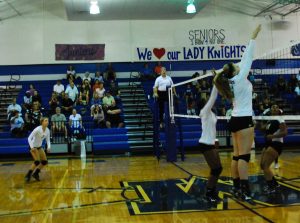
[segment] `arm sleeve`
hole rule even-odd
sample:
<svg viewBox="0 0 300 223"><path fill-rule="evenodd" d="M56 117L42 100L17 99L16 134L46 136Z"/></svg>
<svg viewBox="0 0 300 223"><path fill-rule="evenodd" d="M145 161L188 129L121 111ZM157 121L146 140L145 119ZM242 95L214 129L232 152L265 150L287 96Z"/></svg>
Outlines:
<svg viewBox="0 0 300 223"><path fill-rule="evenodd" d="M210 97L206 104L203 108L200 113L200 116L202 116L206 114L207 112L207 111L211 110L217 98L218 92L214 84L212 91L211 90L211 94Z"/></svg>
<svg viewBox="0 0 300 223"><path fill-rule="evenodd" d="M50 135L50 131L51 130L47 129L47 135L46 139L47 145L47 149L50 149L51 147Z"/></svg>
<svg viewBox="0 0 300 223"><path fill-rule="evenodd" d="M240 63L240 73L237 75L241 78L247 78L248 75L251 68L252 63L254 54L255 44L255 40L253 40L251 39L249 44L246 49L242 57L242 59Z"/></svg>
<svg viewBox="0 0 300 223"><path fill-rule="evenodd" d="M35 135L37 130L35 128L31 133L28 138L28 141L30 148L33 148L33 140L32 140L34 136Z"/></svg>

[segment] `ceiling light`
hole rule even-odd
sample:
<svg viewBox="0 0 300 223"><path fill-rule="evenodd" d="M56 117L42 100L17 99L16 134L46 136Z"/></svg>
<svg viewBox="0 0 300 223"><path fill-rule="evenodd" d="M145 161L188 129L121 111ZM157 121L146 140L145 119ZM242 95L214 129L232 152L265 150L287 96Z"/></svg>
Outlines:
<svg viewBox="0 0 300 223"><path fill-rule="evenodd" d="M188 4L186 9L186 13L190 14L195 13L196 13L196 8L194 4L194 0L188 0L187 4Z"/></svg>
<svg viewBox="0 0 300 223"><path fill-rule="evenodd" d="M100 13L100 9L97 1L91 1L90 4L90 14L94 14L92 15L96 14L99 14Z"/></svg>

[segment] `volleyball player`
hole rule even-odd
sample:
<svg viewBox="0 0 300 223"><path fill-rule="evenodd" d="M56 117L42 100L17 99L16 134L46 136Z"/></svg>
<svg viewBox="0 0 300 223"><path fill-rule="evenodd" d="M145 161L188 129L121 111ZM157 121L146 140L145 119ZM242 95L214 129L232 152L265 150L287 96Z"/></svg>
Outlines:
<svg viewBox="0 0 300 223"><path fill-rule="evenodd" d="M42 168L46 166L48 162L47 159L45 152L42 147L43 140L46 139L47 145L47 151L50 152L50 146L51 148L50 139L50 130L48 129L48 125L49 121L47 117L42 117L40 120L40 126L36 127L32 132L28 138L29 148L30 146L30 152L32 156L34 161L25 177L25 181L29 183L31 176L37 180L38 181L40 181L39 174Z"/></svg>
<svg viewBox="0 0 300 223"><path fill-rule="evenodd" d="M216 188L217 181L222 171L222 166L220 160L219 154L215 147L216 133L216 128L217 118L212 109L213 106L217 98L217 94L218 94L217 90L215 86L213 86L211 94L209 99L205 105L200 112L201 121L202 125L202 132L201 137L199 140L199 145L201 149L206 161L210 168L210 175L207 182L206 189L206 199L210 202L220 202L222 199L218 195Z"/></svg>
<svg viewBox="0 0 300 223"><path fill-rule="evenodd" d="M253 53L255 46L255 40L261 29L261 24L253 32L251 40L244 53L241 62L238 64L229 63L224 65L223 71L217 74L214 79L214 82L220 94L227 98L232 99L233 103L233 109L231 118L229 122L229 128L232 133L233 147L234 147L232 164L231 165L231 170L234 184L233 191L234 195L240 197L244 200L252 204L255 204L252 199L248 178L248 164L250 160L250 154L251 148L254 138L254 126L252 118L253 109L252 106L252 96L253 88L251 83L247 78L248 75L251 68L253 57Z"/></svg>
<svg viewBox="0 0 300 223"><path fill-rule="evenodd" d="M287 134L287 128L284 119L280 117L278 117L278 120L270 120L262 127L266 134L266 144L264 149L262 153L260 166L264 173L264 175L267 185L263 190L268 194L274 193L279 189L279 185L274 177L274 175L270 168L271 164L279 157L282 151L283 143L283 139ZM271 106L271 112L270 110L272 116L277 116L281 115L281 112L277 104Z"/></svg>

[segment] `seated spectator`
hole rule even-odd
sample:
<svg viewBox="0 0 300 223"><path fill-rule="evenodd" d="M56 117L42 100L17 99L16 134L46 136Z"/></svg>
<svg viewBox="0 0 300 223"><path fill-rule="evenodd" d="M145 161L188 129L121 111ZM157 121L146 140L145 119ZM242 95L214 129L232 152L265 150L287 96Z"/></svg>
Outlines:
<svg viewBox="0 0 300 223"><path fill-rule="evenodd" d="M94 128L105 128L106 126L104 112L101 105L95 105L91 110L91 116L93 119L94 124Z"/></svg>
<svg viewBox="0 0 300 223"><path fill-rule="evenodd" d="M97 91L95 90L99 88L100 88L100 83L104 83L102 81L96 80L95 81L95 82L93 86L93 92Z"/></svg>
<svg viewBox="0 0 300 223"><path fill-rule="evenodd" d="M201 75L197 72L195 72L192 76L192 78L196 78L200 76ZM193 81L192 84L195 88L196 86L198 82L199 81Z"/></svg>
<svg viewBox="0 0 300 223"><path fill-rule="evenodd" d="M12 116L15 112L16 111L18 111L20 114L22 111L22 109L20 105L16 103L16 98L13 98L12 100L12 104L9 105L7 109L7 117L9 122Z"/></svg>
<svg viewBox="0 0 300 223"><path fill-rule="evenodd" d="M67 69L66 75L67 73L66 79L68 80L72 79L70 80L75 81L76 77L76 72L73 67L72 65L69 65Z"/></svg>
<svg viewBox="0 0 300 223"><path fill-rule="evenodd" d="M147 63L145 63L143 68L140 73L140 76L143 81L145 81L154 80L155 78L154 74L153 73L152 69L149 68L149 64Z"/></svg>
<svg viewBox="0 0 300 223"><path fill-rule="evenodd" d="M34 92L34 95L32 97L32 103L37 102L38 102L40 107L42 104L42 99L40 95L36 89Z"/></svg>
<svg viewBox="0 0 300 223"><path fill-rule="evenodd" d="M94 94L97 94L99 97L100 98L102 99L103 98L105 93L105 89L103 84L104 83L100 82L99 87L95 89Z"/></svg>
<svg viewBox="0 0 300 223"><path fill-rule="evenodd" d="M51 135L52 137L57 134L64 134L66 140L67 138L67 129L65 124L66 122L66 118L64 114L61 114L61 110L58 106L55 110L56 112L56 114L52 115L51 118Z"/></svg>
<svg viewBox="0 0 300 223"><path fill-rule="evenodd" d="M25 114L25 121L26 129L30 131L32 131L32 130L40 125L40 120L43 116L43 115L40 109L40 105L38 101L34 101L32 105L32 109L27 110Z"/></svg>
<svg viewBox="0 0 300 223"><path fill-rule="evenodd" d="M58 96L61 96L62 92L66 91L65 90L64 86L61 82L61 80L57 80L57 82L53 87L53 92L56 92Z"/></svg>
<svg viewBox="0 0 300 223"><path fill-rule="evenodd" d="M29 90L28 90L30 93L32 97L34 94L35 89L36 90L33 84L30 84L29 86Z"/></svg>
<svg viewBox="0 0 300 223"><path fill-rule="evenodd" d="M112 95L118 103L121 99L120 95L121 93L118 86L115 84L117 83L112 81L110 84L110 91Z"/></svg>
<svg viewBox="0 0 300 223"><path fill-rule="evenodd" d="M113 128L115 127L120 128L124 127L124 123L121 117L121 109L120 109L114 104L106 110L106 127L109 128Z"/></svg>
<svg viewBox="0 0 300 223"><path fill-rule="evenodd" d="M91 101L91 105L93 106L94 105L102 105L102 100L99 96L98 94L94 94L94 96Z"/></svg>
<svg viewBox="0 0 300 223"><path fill-rule="evenodd" d="M104 82L103 74L101 72L97 71L95 74L94 82L96 82L98 80L100 82Z"/></svg>
<svg viewBox="0 0 300 223"><path fill-rule="evenodd" d="M102 100L104 109L107 109L113 105L116 104L114 97L112 96L110 90L106 91L106 93L105 98L104 96Z"/></svg>
<svg viewBox="0 0 300 223"><path fill-rule="evenodd" d="M69 86L67 88L65 92L69 97L69 99L71 99L73 103L73 105L76 101L78 97L79 92L78 91L78 90L73 81L71 81Z"/></svg>
<svg viewBox="0 0 300 223"><path fill-rule="evenodd" d="M190 115L196 115L195 105L195 101L192 96L188 96L187 101L187 114Z"/></svg>
<svg viewBox="0 0 300 223"><path fill-rule="evenodd" d="M106 69L105 74L106 72L106 81L110 82L111 81L115 81L116 79L116 74L114 68L112 67L112 63L109 63L107 68Z"/></svg>
<svg viewBox="0 0 300 223"><path fill-rule="evenodd" d="M78 104L81 105L85 106L89 104L89 91L85 89L82 89L79 96L78 100Z"/></svg>
<svg viewBox="0 0 300 223"><path fill-rule="evenodd" d="M26 133L26 131L24 127L24 121L19 112L20 111L15 110L10 120L11 127L10 131L11 131L12 136L17 137L24 137Z"/></svg>
<svg viewBox="0 0 300 223"><path fill-rule="evenodd" d="M23 100L22 109L25 110L30 109L32 104L32 97L29 91L26 91L24 98L23 96Z"/></svg>
<svg viewBox="0 0 300 223"><path fill-rule="evenodd" d="M64 115L65 114L67 116L68 116L72 113L73 107L73 102L69 97L67 93L66 95L65 93L64 98L62 98L61 108Z"/></svg>
<svg viewBox="0 0 300 223"><path fill-rule="evenodd" d="M155 72L156 77L160 76L162 67L163 67L160 61L158 61L157 64L154 69L154 74Z"/></svg>
<svg viewBox="0 0 300 223"><path fill-rule="evenodd" d="M87 90L89 93L91 90L91 86L89 81L88 80L84 80L82 86L81 85L81 90Z"/></svg>
<svg viewBox="0 0 300 223"><path fill-rule="evenodd" d="M52 114L56 114L55 113L56 108L60 105L60 103L58 99L57 94L56 92L53 92L51 97L49 101L50 112L51 116Z"/></svg>
<svg viewBox="0 0 300 223"><path fill-rule="evenodd" d="M87 70L87 72L85 72L83 79L82 77L82 81L83 83L86 79L88 82L89 83L91 83L91 79L90 74Z"/></svg>
<svg viewBox="0 0 300 223"><path fill-rule="evenodd" d="M277 88L278 92L276 93L284 93L286 90L286 85L287 87L286 81L282 75L280 75L277 80Z"/></svg>
<svg viewBox="0 0 300 223"><path fill-rule="evenodd" d="M292 74L290 79L289 82L288 86L289 84L289 92L294 92L297 85L298 81L295 74Z"/></svg>
<svg viewBox="0 0 300 223"><path fill-rule="evenodd" d="M82 118L80 114L77 114L77 112L75 108L74 110L73 108L72 113L69 118L69 123L71 135L74 136L79 139L82 139L85 134L85 132L84 128L82 124Z"/></svg>

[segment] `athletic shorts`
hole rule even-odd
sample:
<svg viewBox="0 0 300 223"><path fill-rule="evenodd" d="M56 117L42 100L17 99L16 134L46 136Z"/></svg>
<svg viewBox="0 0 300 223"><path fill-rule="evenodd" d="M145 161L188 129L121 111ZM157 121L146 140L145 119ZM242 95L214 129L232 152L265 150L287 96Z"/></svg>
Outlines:
<svg viewBox="0 0 300 223"><path fill-rule="evenodd" d="M253 119L252 121L252 116L245 116L241 117L231 117L231 118L229 122L229 131L234 133L244 129L246 129L254 126Z"/></svg>
<svg viewBox="0 0 300 223"><path fill-rule="evenodd" d="M43 148L42 147L38 147L35 149L39 150ZM31 149L30 146L28 147L30 152Z"/></svg>
<svg viewBox="0 0 300 223"><path fill-rule="evenodd" d="M210 145L202 143L199 142L199 147L201 152L203 153L210 150L215 149L215 145Z"/></svg>
<svg viewBox="0 0 300 223"><path fill-rule="evenodd" d="M279 156L282 152L283 143L282 142L274 141L268 141L265 146L266 148L270 147L277 151L278 153Z"/></svg>

